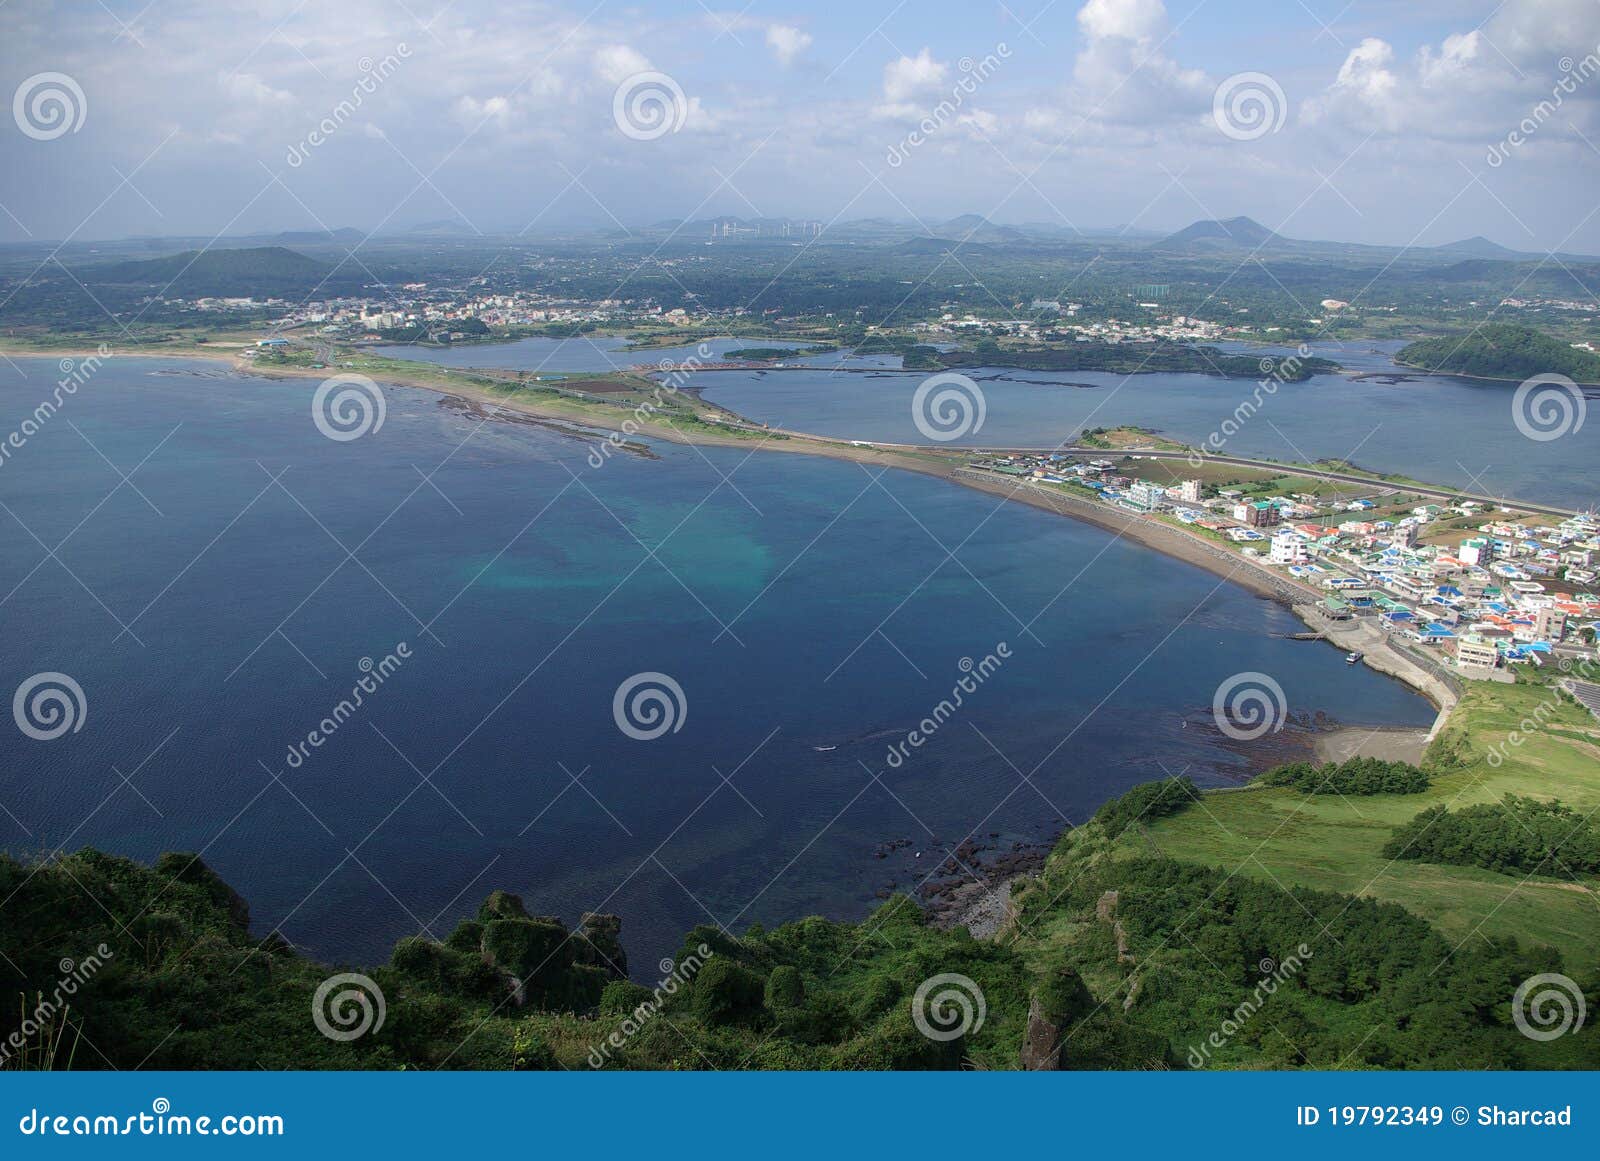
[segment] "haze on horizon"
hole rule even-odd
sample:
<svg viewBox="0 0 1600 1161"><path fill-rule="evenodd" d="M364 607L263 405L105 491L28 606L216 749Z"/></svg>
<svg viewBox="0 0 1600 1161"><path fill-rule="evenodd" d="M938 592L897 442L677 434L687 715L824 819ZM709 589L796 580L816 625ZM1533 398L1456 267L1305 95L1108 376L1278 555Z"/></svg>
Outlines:
<svg viewBox="0 0 1600 1161"><path fill-rule="evenodd" d="M370 0L334 6L267 0L242 13L186 0L12 1L0 8L0 76L14 116L0 127L0 242L246 234L337 227L396 233L426 221L456 220L468 234L539 234L721 216L939 221L970 212L998 222L1168 232L1195 220L1246 215L1291 238L1433 246L1480 234L1518 251L1600 252L1600 0L1273 4L1254 0L1034 0L976 5L944 0L835 7L760 0L741 11L675 0L644 5ZM63 108L32 100L64 92Z"/></svg>

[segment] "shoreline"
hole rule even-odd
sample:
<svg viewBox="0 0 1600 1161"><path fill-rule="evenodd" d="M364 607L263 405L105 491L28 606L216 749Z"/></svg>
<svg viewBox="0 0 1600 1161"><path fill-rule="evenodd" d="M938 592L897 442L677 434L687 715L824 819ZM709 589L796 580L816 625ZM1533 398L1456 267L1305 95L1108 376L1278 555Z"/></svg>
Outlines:
<svg viewBox="0 0 1600 1161"><path fill-rule="evenodd" d="M1395 679L1430 701L1440 712L1428 739L1442 728L1459 697L1447 682L1393 649L1379 629L1356 622L1329 622L1315 611L1323 594L1304 584L1174 526L1023 480L976 471L966 466L967 451L862 445L785 429L740 428L744 436L699 432L688 434L658 420L642 423L635 439L646 436L685 446L708 446L807 455L915 472L1086 523L1208 572L1289 609L1330 644L1344 651L1362 650L1368 667ZM579 395L556 394L550 404L507 398L464 382L440 383L386 371L379 382L433 393L443 400L454 399L475 413L488 416L490 406L538 419L574 425L578 430L560 433L578 439L583 428L593 431L598 444L610 434L592 408L615 407L619 413L616 431L635 406ZM139 353L136 357L187 357L231 364L233 371L261 378L325 378L339 368L264 367L221 351ZM749 422L722 407L702 404L734 422ZM1375 751L1384 747L1383 731L1367 729ZM36 357L73 357L73 351L26 352Z"/></svg>

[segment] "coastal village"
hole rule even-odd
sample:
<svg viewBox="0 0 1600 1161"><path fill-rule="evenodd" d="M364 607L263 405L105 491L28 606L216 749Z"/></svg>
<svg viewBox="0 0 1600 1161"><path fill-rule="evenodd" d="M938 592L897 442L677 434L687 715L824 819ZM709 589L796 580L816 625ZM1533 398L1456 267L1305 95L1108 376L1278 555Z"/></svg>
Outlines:
<svg viewBox="0 0 1600 1161"><path fill-rule="evenodd" d="M968 466L1104 504L1145 519L1170 523L1237 553L1316 594L1321 614L1331 621L1365 620L1464 679L1511 681L1513 666L1543 666L1593 659L1600 616L1600 519L1593 513L1563 518L1506 510L1478 501L1436 502L1379 480L1357 494L1350 484L1292 478L1308 489L1285 494L1262 494L1289 479L1291 470L1227 486L1194 479L1161 479L1186 462L1122 456L1089 458L1072 453L1011 453L979 458Z"/></svg>

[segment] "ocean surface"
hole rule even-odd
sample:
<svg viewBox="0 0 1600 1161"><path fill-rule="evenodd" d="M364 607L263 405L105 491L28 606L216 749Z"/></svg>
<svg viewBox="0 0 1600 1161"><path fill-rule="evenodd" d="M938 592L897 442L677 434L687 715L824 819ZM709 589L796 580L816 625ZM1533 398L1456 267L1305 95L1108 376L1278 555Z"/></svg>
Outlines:
<svg viewBox="0 0 1600 1161"><path fill-rule="evenodd" d="M114 359L0 462L0 621L6 696L37 673L66 673L84 692L77 730L43 742L6 723L0 734L0 845L19 854L88 845L146 860L165 850L196 850L248 899L257 933L275 929L320 958L371 963L407 933L444 934L493 887L520 893L533 913L619 912L635 975L649 980L689 926L862 914L890 884L909 890L969 832L999 849L1042 840L1131 784L1185 771L1208 785L1241 780L1261 755L1210 728L1212 694L1232 674L1259 671L1279 682L1296 719L1320 711L1345 724L1423 726L1434 714L1423 700L1322 645L1284 639L1301 626L1286 611L1216 577L1091 527L926 477L801 456L667 446L589 466L590 444L534 426L474 420L422 390L386 388L383 426L347 443L325 438L311 418L316 381L245 378L203 361ZM683 693L662 736L640 741L618 726L617 690L640 673L666 674ZM0 436L18 429L61 374L54 359L0 364ZM892 767L886 754L1003 641L1009 653L926 744ZM363 675L365 658L386 676L317 748L304 744ZM876 859L880 843L905 838L911 845ZM623 715L633 733L650 732L649 718Z"/></svg>

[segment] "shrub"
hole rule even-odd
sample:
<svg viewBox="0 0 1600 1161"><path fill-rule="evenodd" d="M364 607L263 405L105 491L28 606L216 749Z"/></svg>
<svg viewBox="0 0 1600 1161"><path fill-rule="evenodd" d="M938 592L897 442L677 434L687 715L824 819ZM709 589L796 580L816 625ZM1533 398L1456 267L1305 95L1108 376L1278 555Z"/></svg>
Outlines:
<svg viewBox="0 0 1600 1161"><path fill-rule="evenodd" d="M1429 776L1419 768L1406 762L1392 762L1373 758L1359 757L1337 764L1294 763L1277 767L1261 775L1258 780L1262 785L1291 787L1305 794L1335 794L1347 796L1369 796L1381 794L1411 794L1425 792L1430 786Z"/></svg>

